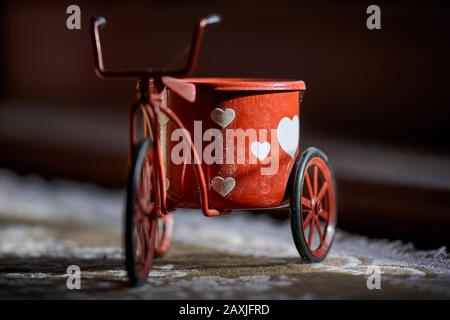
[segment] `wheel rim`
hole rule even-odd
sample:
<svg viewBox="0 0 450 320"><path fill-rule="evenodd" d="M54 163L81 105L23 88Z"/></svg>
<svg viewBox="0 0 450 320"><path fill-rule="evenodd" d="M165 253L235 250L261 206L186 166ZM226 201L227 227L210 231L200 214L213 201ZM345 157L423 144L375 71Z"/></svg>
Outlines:
<svg viewBox="0 0 450 320"><path fill-rule="evenodd" d="M135 262L136 270L142 280L148 276L152 265L155 246L156 224L157 222L156 207L155 201L156 197L155 180L154 155L153 149L149 149L146 154L138 177L136 192L134 218L133 246L135 251Z"/></svg>
<svg viewBox="0 0 450 320"><path fill-rule="evenodd" d="M330 247L335 231L336 219L335 196L334 185L331 173L325 161L318 157L313 157L307 163L304 175L303 187L301 195L301 210L303 235L308 248L311 254L316 257L320 258L326 255Z"/></svg>

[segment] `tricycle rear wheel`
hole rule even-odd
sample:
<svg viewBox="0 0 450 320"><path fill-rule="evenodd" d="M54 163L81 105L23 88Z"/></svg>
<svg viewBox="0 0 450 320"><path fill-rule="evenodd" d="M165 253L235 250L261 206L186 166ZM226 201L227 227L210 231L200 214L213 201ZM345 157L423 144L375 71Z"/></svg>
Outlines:
<svg viewBox="0 0 450 320"><path fill-rule="evenodd" d="M323 152L318 149L311 147L304 151L301 157L296 161L290 205L291 210L290 215L292 233L294 242L301 257L308 262L320 262L326 257L328 253L334 238L337 220L337 215L336 186L333 172L326 156Z"/></svg>
<svg viewBox="0 0 450 320"><path fill-rule="evenodd" d="M156 230L158 217L157 213L156 202L158 191L156 181L156 162L154 145L150 139L145 139L136 146L134 151L128 180L125 219L125 247L126 267L130 284L133 286L139 285L146 280L152 266L155 253L155 248Z"/></svg>

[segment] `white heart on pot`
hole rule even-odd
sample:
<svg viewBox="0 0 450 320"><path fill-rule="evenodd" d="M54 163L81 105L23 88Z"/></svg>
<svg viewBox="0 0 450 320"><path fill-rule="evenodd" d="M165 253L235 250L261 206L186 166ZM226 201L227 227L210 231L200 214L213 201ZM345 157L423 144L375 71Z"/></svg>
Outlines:
<svg viewBox="0 0 450 320"><path fill-rule="evenodd" d="M270 151L271 147L270 143L269 142L265 142L261 143L258 141L256 141L251 144L250 149L253 155L261 161L262 161L266 158Z"/></svg>
<svg viewBox="0 0 450 320"><path fill-rule="evenodd" d="M291 119L287 117L283 117L279 123L277 131L277 137L280 145L283 150L293 159L297 150L299 142L299 120L298 116L295 116Z"/></svg>
<svg viewBox="0 0 450 320"><path fill-rule="evenodd" d="M211 113L211 118L215 123L223 128L227 126L234 120L235 116L235 111L232 109L227 109L215 108Z"/></svg>
<svg viewBox="0 0 450 320"><path fill-rule="evenodd" d="M225 179L219 176L217 176L212 179L211 184L212 188L219 194L223 197L227 196L234 188L235 186L235 181L232 177L228 177Z"/></svg>

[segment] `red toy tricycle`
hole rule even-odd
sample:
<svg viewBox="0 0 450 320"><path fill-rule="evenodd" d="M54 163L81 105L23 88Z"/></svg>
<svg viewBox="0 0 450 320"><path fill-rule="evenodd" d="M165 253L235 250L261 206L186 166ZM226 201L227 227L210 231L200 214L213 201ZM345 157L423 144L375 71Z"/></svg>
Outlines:
<svg viewBox="0 0 450 320"><path fill-rule="evenodd" d="M130 282L134 286L145 280L150 272L154 257L164 255L169 248L173 231L173 213L176 208L200 208L207 217L230 213L232 209L289 209L293 238L299 253L306 261L317 262L325 259L333 240L337 218L335 180L326 156L317 148L308 148L299 156L300 123L299 118L300 104L305 88L304 81L255 79L187 78L194 70L198 56L202 37L206 28L220 22L218 15L211 15L201 20L196 28L186 67L180 70L109 71L104 69L98 28L105 26L105 18L93 18L91 24L96 62L96 73L103 78L127 77L138 78L137 99L130 109L130 167L127 190L125 222L125 243L126 265Z"/></svg>

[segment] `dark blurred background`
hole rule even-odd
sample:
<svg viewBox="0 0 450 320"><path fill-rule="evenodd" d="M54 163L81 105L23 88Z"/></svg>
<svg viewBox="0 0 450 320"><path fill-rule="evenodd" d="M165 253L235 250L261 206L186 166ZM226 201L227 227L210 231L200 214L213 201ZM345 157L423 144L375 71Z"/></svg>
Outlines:
<svg viewBox="0 0 450 320"><path fill-rule="evenodd" d="M0 166L12 169L22 174L37 173L49 178L59 177L96 183L108 187L124 187L128 142L128 107L135 96L135 82L130 80L100 81L93 72L93 52L89 36L89 16L101 15L107 18L109 26L101 32L107 67L130 68L165 65L189 44L194 23L203 15L216 12L223 16L223 24L206 35L195 76L296 78L306 81L307 90L302 107L302 147L316 145L329 154L338 178L340 228L373 236L412 241L419 247L434 247L450 243L450 146L448 142L450 113L449 76L450 72L450 5L444 1L410 2L376 2L381 8L382 29L371 31L366 28L366 9L372 2L286 1L78 1L40 1L0 1ZM72 3L81 7L83 29L70 31L66 27L66 8Z"/></svg>

